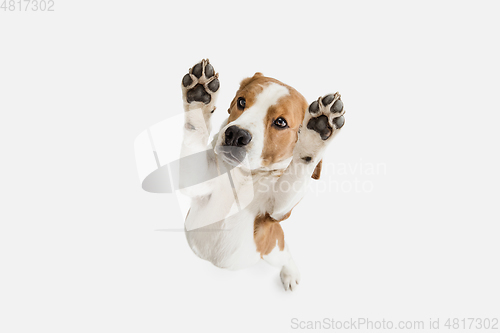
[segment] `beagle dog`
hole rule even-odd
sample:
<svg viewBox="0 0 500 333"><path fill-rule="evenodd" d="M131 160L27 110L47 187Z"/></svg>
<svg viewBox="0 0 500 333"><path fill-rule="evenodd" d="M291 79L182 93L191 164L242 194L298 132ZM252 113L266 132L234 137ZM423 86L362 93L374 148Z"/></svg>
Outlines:
<svg viewBox="0 0 500 333"><path fill-rule="evenodd" d="M194 160L189 158L180 168L180 173L182 192L191 198L191 205L185 221L187 241L195 254L221 268L238 269L253 265L261 259L281 269L280 276L285 290L294 290L300 282L300 273L292 257L280 223L290 217L292 210L304 195L310 178L319 179L324 151L328 144L344 125L344 107L339 93L325 95L309 105L303 96L293 88L277 80L258 73L243 80L228 110L229 115L209 145L209 137L211 129L210 119L215 109L216 100L220 85L218 75L207 59L193 66L182 80L182 88L185 113L185 125L181 153L182 157L197 156ZM193 177L204 181L192 181Z"/></svg>

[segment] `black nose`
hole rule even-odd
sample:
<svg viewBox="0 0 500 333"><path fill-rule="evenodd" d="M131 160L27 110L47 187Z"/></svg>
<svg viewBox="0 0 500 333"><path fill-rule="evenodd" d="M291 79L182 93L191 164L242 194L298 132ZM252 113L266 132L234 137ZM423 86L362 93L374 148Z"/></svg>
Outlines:
<svg viewBox="0 0 500 333"><path fill-rule="evenodd" d="M252 138L251 134L247 131L240 128L234 125L226 129L225 134L225 144L228 146L232 146L241 147L246 145L250 142Z"/></svg>

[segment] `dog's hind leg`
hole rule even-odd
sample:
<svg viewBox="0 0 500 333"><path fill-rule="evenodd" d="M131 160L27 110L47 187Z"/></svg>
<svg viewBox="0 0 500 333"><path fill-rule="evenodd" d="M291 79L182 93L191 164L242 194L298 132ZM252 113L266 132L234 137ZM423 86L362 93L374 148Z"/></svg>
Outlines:
<svg viewBox="0 0 500 333"><path fill-rule="evenodd" d="M216 174L213 149L207 147L211 129L211 116L215 109L216 98L219 90L220 84L217 74L209 61L204 59L191 68L188 73L183 77L181 86L183 94L183 100L185 115L184 131L179 168L180 177L179 182L179 186L184 194L193 197L206 195L210 193L212 187L209 180Z"/></svg>
<svg viewBox="0 0 500 333"><path fill-rule="evenodd" d="M268 254L261 257L267 262L273 266L281 268L280 275L281 280L286 291L287 290L295 290L300 282L300 273L293 259L289 250L288 246L285 244L284 248L281 250L278 245Z"/></svg>
<svg viewBox="0 0 500 333"><path fill-rule="evenodd" d="M257 216L257 217L254 223L254 239L257 249L260 254L261 258L273 266L281 268L280 276L285 290L291 289L292 290L296 287L300 280L300 274L298 269L293 260L288 247L285 243L284 238L284 234L279 221L273 219L267 214ZM288 214L283 220L288 218Z"/></svg>

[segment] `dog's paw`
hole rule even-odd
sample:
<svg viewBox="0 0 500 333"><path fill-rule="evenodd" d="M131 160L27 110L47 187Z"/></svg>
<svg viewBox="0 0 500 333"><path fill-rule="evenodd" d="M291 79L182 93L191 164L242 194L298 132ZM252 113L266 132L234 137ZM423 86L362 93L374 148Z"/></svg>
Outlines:
<svg viewBox="0 0 500 333"><path fill-rule="evenodd" d="M194 104L198 104L205 109L209 109L213 112L213 106L215 103L216 94L221 86L218 77L218 73L215 73L214 67L210 64L208 59L203 59L203 60L191 68L190 68L189 73L184 76L182 80L182 87L184 102L189 105Z"/></svg>
<svg viewBox="0 0 500 333"><path fill-rule="evenodd" d="M318 100L311 103L305 116L302 130L307 130L316 132L323 141L328 140L334 132L342 128L345 122L344 113L345 113L343 103L340 94L338 93L328 95L318 98Z"/></svg>
<svg viewBox="0 0 500 333"><path fill-rule="evenodd" d="M280 273L280 277L283 284L285 290L289 290L293 291L297 288L300 281L300 273L297 267L294 263L290 263L292 264L284 265Z"/></svg>

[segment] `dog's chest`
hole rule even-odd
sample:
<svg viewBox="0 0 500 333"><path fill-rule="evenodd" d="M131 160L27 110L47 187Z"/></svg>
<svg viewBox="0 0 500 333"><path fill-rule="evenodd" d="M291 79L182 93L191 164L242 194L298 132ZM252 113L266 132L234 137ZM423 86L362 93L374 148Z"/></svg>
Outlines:
<svg viewBox="0 0 500 333"><path fill-rule="evenodd" d="M236 174L231 185L237 190L229 194L239 197L237 210L232 210L227 206L236 204L228 201L228 189L220 184L216 185L213 192L209 197L193 199L190 212L188 218L195 222L206 222L207 217L213 216L214 212L228 212L228 216L206 226L186 232L188 242L194 252L201 258L207 260L220 267L232 269L236 269L256 263L260 258L254 239L254 224L256 216L265 213L272 201L272 187L276 177L256 176L249 178L251 183L243 181ZM253 189L250 193L247 188Z"/></svg>

